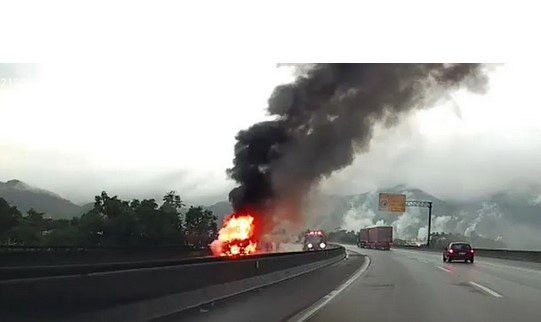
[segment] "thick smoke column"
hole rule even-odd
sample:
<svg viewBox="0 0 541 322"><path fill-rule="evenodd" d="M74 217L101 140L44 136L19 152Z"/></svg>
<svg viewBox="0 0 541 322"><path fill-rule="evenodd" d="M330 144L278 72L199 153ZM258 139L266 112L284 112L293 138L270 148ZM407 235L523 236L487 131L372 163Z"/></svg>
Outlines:
<svg viewBox="0 0 541 322"><path fill-rule="evenodd" d="M258 123L238 133L235 148L234 166L227 173L241 185L231 191L229 196L235 210L254 209L266 214L274 214L286 206L289 220L299 214L301 202L310 188L322 178L352 163L356 152L367 151L374 124L382 121L389 125L395 123L401 114L417 108L428 107L441 97L446 96L448 91L464 85L473 90L483 89L486 79L482 66L475 64L321 64L308 69L304 68L294 83L280 86L275 89L268 102L268 111L276 120Z"/></svg>

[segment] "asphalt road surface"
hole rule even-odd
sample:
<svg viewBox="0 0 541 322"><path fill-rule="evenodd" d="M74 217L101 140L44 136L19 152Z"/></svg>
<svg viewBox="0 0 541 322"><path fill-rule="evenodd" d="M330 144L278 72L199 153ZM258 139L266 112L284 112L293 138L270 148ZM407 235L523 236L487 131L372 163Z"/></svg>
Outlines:
<svg viewBox="0 0 541 322"><path fill-rule="evenodd" d="M371 258L371 264L365 274L358 279L313 316L308 321L440 321L541 321L541 264L484 258L477 257L474 264L459 262L443 263L442 254L411 250L395 249L387 251L360 250Z"/></svg>
<svg viewBox="0 0 541 322"><path fill-rule="evenodd" d="M264 322L283 321L317 301L332 291L350 277L364 263L364 256L354 253L349 258L306 274L265 287L207 305L155 320L158 321L205 321Z"/></svg>
<svg viewBox="0 0 541 322"><path fill-rule="evenodd" d="M376 251L347 246L350 251L349 259L306 275L185 312L179 313L160 320L170 321L279 321L303 317L312 322L327 321L470 321L541 321L541 263L533 263L476 257L475 264L458 262L443 263L441 254L411 250L395 249L388 251ZM350 284L335 296L311 316L307 316L322 298L348 280ZM370 257L370 264L363 274L353 279L365 259L352 251L360 252Z"/></svg>

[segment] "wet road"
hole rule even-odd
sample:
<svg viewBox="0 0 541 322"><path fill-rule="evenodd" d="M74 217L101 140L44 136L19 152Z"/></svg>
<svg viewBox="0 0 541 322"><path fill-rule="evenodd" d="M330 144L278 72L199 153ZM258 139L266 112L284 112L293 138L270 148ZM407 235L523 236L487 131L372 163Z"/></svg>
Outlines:
<svg viewBox="0 0 541 322"><path fill-rule="evenodd" d="M443 263L440 253L435 253L401 249L382 251L360 249L353 246L346 246L350 251L350 259L293 279L209 305L167 317L163 321L258 321L307 320L312 322L329 321L510 321L541 321L541 263L534 263L477 257L474 264L458 262ZM363 265L363 257L353 252L360 252L370 257L370 264L364 273L353 278ZM330 292L334 297L314 313L313 309ZM333 291L346 281L351 283L340 292Z"/></svg>
<svg viewBox="0 0 541 322"><path fill-rule="evenodd" d="M541 264L477 257L474 264L460 262L444 263L441 254L411 250L396 249L386 252L363 249L359 250L370 257L372 263L365 274L358 279L313 316L308 321L438 321L541 321Z"/></svg>
<svg viewBox="0 0 541 322"><path fill-rule="evenodd" d="M309 306L332 291L358 269L364 261L364 256L357 254L352 254L349 258L306 274L265 287L207 305L155 320L158 321L233 321L237 322L248 321L268 322L285 320L291 316Z"/></svg>

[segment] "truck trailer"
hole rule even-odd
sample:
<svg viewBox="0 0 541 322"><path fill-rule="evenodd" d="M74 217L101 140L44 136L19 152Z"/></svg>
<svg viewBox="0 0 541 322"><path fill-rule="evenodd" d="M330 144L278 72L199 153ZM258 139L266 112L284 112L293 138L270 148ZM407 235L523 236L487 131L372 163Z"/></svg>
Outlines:
<svg viewBox="0 0 541 322"><path fill-rule="evenodd" d="M360 230L359 234L358 247L385 250L390 250L392 244L393 238L393 226L380 226L378 227L364 228Z"/></svg>
<svg viewBox="0 0 541 322"><path fill-rule="evenodd" d="M368 244L368 228L364 228L360 230L359 237L358 241L357 246L361 248L366 248Z"/></svg>

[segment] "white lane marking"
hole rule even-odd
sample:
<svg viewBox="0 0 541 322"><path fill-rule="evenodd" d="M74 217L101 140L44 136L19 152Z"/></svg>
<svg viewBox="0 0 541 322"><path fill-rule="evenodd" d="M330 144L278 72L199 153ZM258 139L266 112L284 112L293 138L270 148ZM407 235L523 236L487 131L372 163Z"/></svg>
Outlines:
<svg viewBox="0 0 541 322"><path fill-rule="evenodd" d="M370 258L365 255L365 260L363 264L360 269L353 274L350 278L336 289L332 291L328 294L303 311L289 319L288 321L292 321L301 322L305 321L310 318L314 315L340 293L346 289L350 285L366 271L370 263Z"/></svg>
<svg viewBox="0 0 541 322"><path fill-rule="evenodd" d="M450 270L444 267L437 265L436 267L447 272L452 272Z"/></svg>
<svg viewBox="0 0 541 322"><path fill-rule="evenodd" d="M472 281L470 281L469 284L480 289L486 293L498 298L502 298L503 297L502 295L487 287Z"/></svg>

